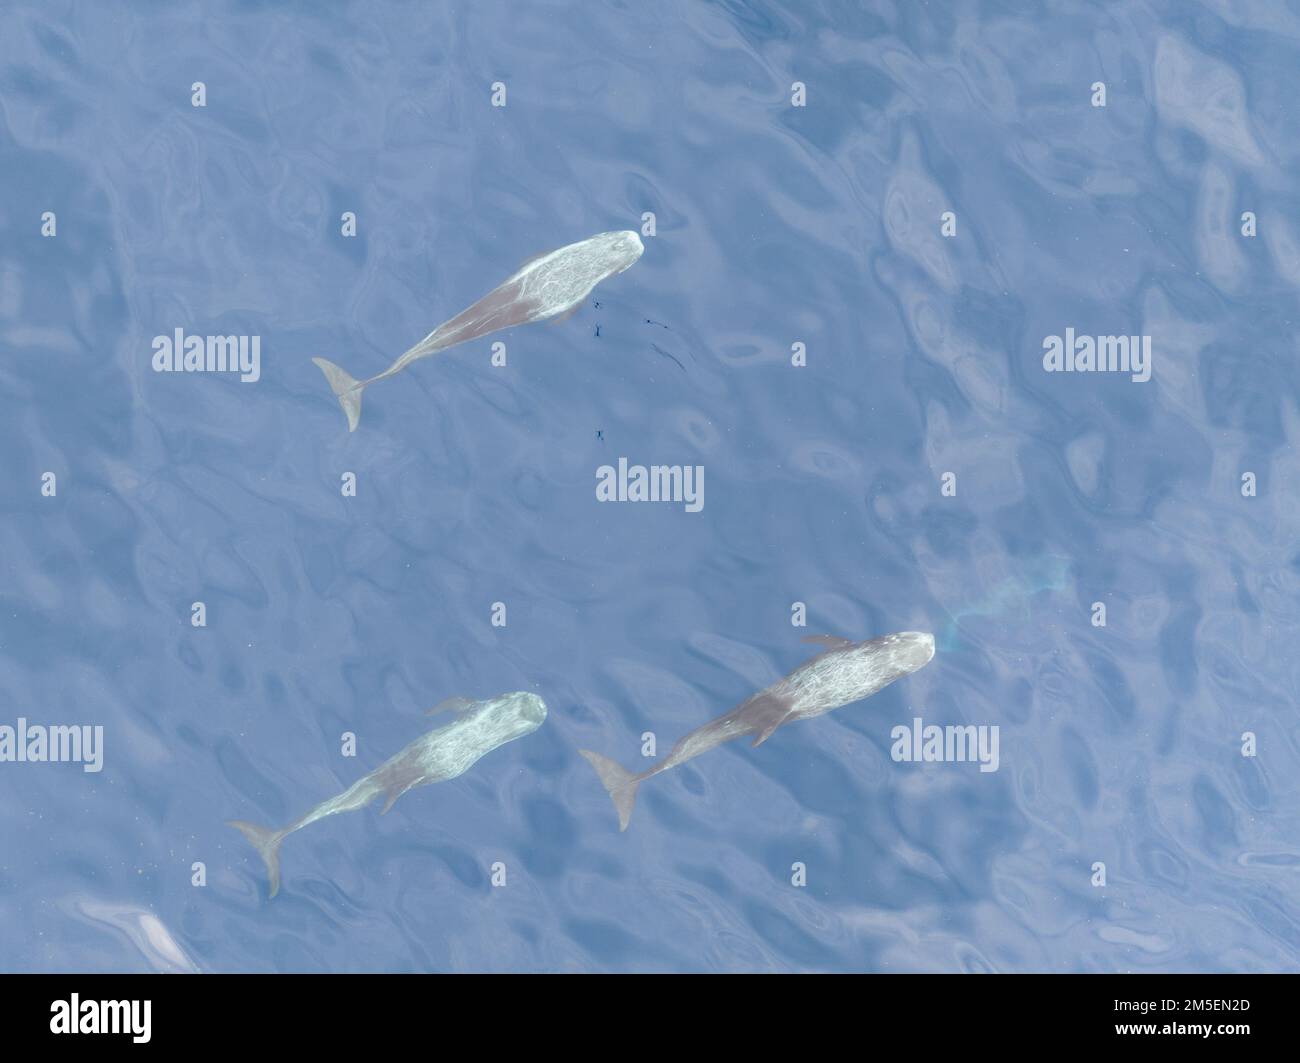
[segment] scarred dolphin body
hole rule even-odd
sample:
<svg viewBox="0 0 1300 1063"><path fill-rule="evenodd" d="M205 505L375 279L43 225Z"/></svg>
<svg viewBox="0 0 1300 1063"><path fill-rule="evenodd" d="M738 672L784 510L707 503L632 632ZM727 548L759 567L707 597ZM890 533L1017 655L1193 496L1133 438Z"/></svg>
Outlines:
<svg viewBox="0 0 1300 1063"><path fill-rule="evenodd" d="M600 282L631 267L645 250L636 231L618 231L604 233L531 259L493 291L439 327L399 357L386 371L361 382L324 358L311 359L320 367L347 416L350 431L355 430L359 421L363 388L396 374L414 362L459 344L506 328L559 317L575 311Z"/></svg>
<svg viewBox="0 0 1300 1063"><path fill-rule="evenodd" d="M934 656L934 635L917 632L902 632L859 643L831 636L810 636L804 641L821 643L828 648L776 683L747 699L735 708L681 738L666 757L640 774L633 774L609 758L584 749L579 751L594 767L616 806L621 831L627 829L640 782L680 765L730 740L752 734L756 736L752 746L761 745L777 728L797 720L814 717L865 698L926 665Z"/></svg>
<svg viewBox="0 0 1300 1063"><path fill-rule="evenodd" d="M267 828L243 821L228 821L229 825L239 829L261 854L270 874L270 897L277 895L280 886L279 847L286 836L332 814L360 810L382 794L386 800L381 814L387 812L402 794L413 788L458 777L491 750L534 731L544 722L548 711L542 699L531 693L517 692L478 702L460 698L450 699L429 710L429 715L444 711L458 713L454 722L426 733L342 793L319 804L301 818L281 829Z"/></svg>

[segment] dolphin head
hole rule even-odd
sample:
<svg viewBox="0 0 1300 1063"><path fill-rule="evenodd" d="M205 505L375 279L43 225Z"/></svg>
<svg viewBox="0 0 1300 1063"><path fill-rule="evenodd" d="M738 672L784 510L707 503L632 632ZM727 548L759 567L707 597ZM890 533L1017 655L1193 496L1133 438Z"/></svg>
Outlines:
<svg viewBox="0 0 1300 1063"><path fill-rule="evenodd" d="M882 686L911 674L928 664L935 654L935 638L931 633L909 631L896 633L859 643L851 651L865 661L869 661Z"/></svg>
<svg viewBox="0 0 1300 1063"><path fill-rule="evenodd" d="M933 659L935 652L935 640L933 634L921 632L901 632L889 637L896 642L892 652L898 667L905 675L921 669Z"/></svg>
<svg viewBox="0 0 1300 1063"><path fill-rule="evenodd" d="M644 252L644 247L638 233L628 230L607 233L595 238L604 242L609 256L612 273L619 273L624 271L636 262Z"/></svg>
<svg viewBox="0 0 1300 1063"><path fill-rule="evenodd" d="M873 695L885 687L925 666L935 655L934 635L922 632L900 632L865 641L847 644L819 655L792 673L783 683L789 684L785 692L795 699L797 718L816 716Z"/></svg>
<svg viewBox="0 0 1300 1063"><path fill-rule="evenodd" d="M528 692L514 692L502 695L493 702L493 712L504 719L509 720L514 737L530 733L540 727L547 717L547 709L543 700L535 694Z"/></svg>

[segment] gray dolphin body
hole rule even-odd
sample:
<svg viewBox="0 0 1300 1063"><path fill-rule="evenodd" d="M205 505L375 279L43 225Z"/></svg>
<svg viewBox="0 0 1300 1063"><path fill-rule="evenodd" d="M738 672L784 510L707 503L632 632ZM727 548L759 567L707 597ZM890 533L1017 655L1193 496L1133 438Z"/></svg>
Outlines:
<svg viewBox="0 0 1300 1063"><path fill-rule="evenodd" d="M644 249L636 231L605 232L532 259L493 291L439 327L399 357L389 369L365 381L356 380L338 366L322 358L311 359L320 367L347 416L350 432L355 430L359 421L363 388L396 374L414 362L456 345L508 327L554 318L577 309L598 283L627 269L639 259Z"/></svg>
<svg viewBox="0 0 1300 1063"><path fill-rule="evenodd" d="M902 632L859 643L831 636L810 636L804 641L821 643L829 648L771 686L748 698L734 709L682 737L664 759L640 774L633 774L609 758L586 750L578 751L593 765L616 807L621 829L626 831L640 782L677 766L735 738L755 733L754 747L763 743L777 728L797 720L814 717L875 694L884 687L920 669L934 657L934 635L917 632Z"/></svg>
<svg viewBox="0 0 1300 1063"><path fill-rule="evenodd" d="M266 863L270 878L270 897L277 895L280 886L279 847L286 836L329 815L359 810L382 794L386 799L382 812L386 813L400 795L415 787L452 779L464 773L485 754L506 743L535 731L544 721L548 712L542 699L531 693L517 692L478 702L454 698L428 711L430 715L442 711L455 711L459 717L450 724L426 733L342 793L319 804L295 822L278 830L242 821L228 821L254 845Z"/></svg>

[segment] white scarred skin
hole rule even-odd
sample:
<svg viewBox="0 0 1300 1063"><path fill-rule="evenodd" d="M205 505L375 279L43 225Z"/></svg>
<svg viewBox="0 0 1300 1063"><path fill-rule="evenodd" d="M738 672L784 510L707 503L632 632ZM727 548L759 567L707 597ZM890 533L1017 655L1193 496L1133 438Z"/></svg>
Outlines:
<svg viewBox="0 0 1300 1063"><path fill-rule="evenodd" d="M348 789L314 807L301 818L279 830L243 821L228 821L254 845L266 863L270 879L270 896L275 897L280 887L279 848L285 837L327 816L361 809L383 794L386 799L384 812L410 788L455 778L465 772L484 755L502 745L535 731L544 721L548 712L542 699L528 692L517 692L478 702L452 698L458 716L453 722L424 734Z"/></svg>
<svg viewBox="0 0 1300 1063"><path fill-rule="evenodd" d="M452 723L424 734L344 792L318 805L282 833L290 833L329 815L360 809L382 793L387 796L387 808L403 793L412 788L458 777L487 753L506 743L535 731L545 719L547 710L542 699L531 693L518 692L477 703L466 709Z"/></svg>
<svg viewBox="0 0 1300 1063"><path fill-rule="evenodd" d="M761 741L777 727L801 719L817 716L871 696L885 686L921 668L934 657L934 639L930 633L903 632L860 643L832 639L836 646L808 661L776 683L746 700L737 708L685 736L661 762L640 775L644 779L678 765L738 736L758 734Z"/></svg>
<svg viewBox="0 0 1300 1063"><path fill-rule="evenodd" d="M369 384L393 375L413 362L460 343L506 328L559 316L577 308L600 282L626 270L640 258L644 249L638 234L630 230L603 233L533 259L489 294L439 327L397 359L389 369L364 383Z"/></svg>
<svg viewBox="0 0 1300 1063"><path fill-rule="evenodd" d="M769 689L770 693L790 700L792 718L803 718L816 716L872 695L886 685L921 668L934 657L934 640L932 635L915 632L903 632L829 652L811 660Z"/></svg>
<svg viewBox="0 0 1300 1063"><path fill-rule="evenodd" d="M645 249L634 231L606 232L533 259L486 296L439 327L399 357L387 370L367 380L357 380L339 366L319 356L311 360L320 368L347 417L349 431L355 431L360 421L363 392L369 385L397 374L413 362L470 340L517 325L555 318L577 309L599 282L625 270L638 260Z"/></svg>
<svg viewBox="0 0 1300 1063"><path fill-rule="evenodd" d="M635 775L607 757L589 750L579 751L594 768L614 803L621 831L627 829L640 783L733 739L750 734L757 735L754 745L760 745L779 727L798 719L813 717L870 696L887 685L925 666L934 657L934 635L921 632L903 632L860 643L826 636L815 636L807 641L818 641L831 647L774 684L756 694L727 713L682 737L664 759L645 771Z"/></svg>

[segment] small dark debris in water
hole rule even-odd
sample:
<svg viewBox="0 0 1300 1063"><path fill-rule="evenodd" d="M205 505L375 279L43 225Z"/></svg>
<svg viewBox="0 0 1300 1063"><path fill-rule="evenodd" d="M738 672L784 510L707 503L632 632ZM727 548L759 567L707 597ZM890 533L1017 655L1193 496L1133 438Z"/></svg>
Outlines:
<svg viewBox="0 0 1300 1063"><path fill-rule="evenodd" d="M598 339L601 335L599 323L597 323L595 329L595 335Z"/></svg>
<svg viewBox="0 0 1300 1063"><path fill-rule="evenodd" d="M667 325L648 318L645 319L645 323L666 329L668 329Z"/></svg>
<svg viewBox="0 0 1300 1063"><path fill-rule="evenodd" d="M659 347L658 345L652 343L651 345L654 350L661 355L668 358L677 364L680 369L684 371L684 366L675 356Z"/></svg>
<svg viewBox="0 0 1300 1063"><path fill-rule="evenodd" d="M604 440L603 430L597 429L596 434L597 439L603 442Z"/></svg>

